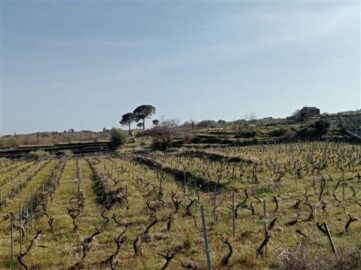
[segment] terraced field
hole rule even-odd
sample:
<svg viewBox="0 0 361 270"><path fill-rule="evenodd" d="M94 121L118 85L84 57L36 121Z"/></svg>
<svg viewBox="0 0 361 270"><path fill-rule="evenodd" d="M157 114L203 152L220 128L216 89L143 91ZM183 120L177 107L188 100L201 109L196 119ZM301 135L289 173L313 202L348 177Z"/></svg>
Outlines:
<svg viewBox="0 0 361 270"><path fill-rule="evenodd" d="M308 264L316 269L332 269L338 265L339 269L360 269L361 247L359 241L361 234L360 212L361 208L361 147L347 144L321 143L305 143L231 148L217 148L170 153L128 154L113 156L102 155L77 158L36 161L19 161L0 160L0 269L207 269L204 233L200 208L204 207L210 258L213 269L301 269L300 264Z"/></svg>

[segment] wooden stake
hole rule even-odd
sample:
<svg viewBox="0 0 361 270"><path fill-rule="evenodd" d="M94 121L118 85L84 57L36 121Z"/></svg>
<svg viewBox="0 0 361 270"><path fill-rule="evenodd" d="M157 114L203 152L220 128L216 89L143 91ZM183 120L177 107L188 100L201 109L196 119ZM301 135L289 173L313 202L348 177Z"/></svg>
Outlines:
<svg viewBox="0 0 361 270"><path fill-rule="evenodd" d="M213 210L213 217L215 223L217 219L216 213L217 203L217 190L215 185L214 190L214 195Z"/></svg>
<svg viewBox="0 0 361 270"><path fill-rule="evenodd" d="M314 172L314 168L312 171L313 184L314 194L317 194L316 184L316 180Z"/></svg>
<svg viewBox="0 0 361 270"><path fill-rule="evenodd" d="M212 270L211 259L211 255L209 250L209 246L207 232L206 221L205 216L205 212L202 204L201 206L201 216L202 220L203 234L205 245L205 250L207 262L207 268L208 270Z"/></svg>
<svg viewBox="0 0 361 270"><path fill-rule="evenodd" d="M263 218L262 218L264 230L264 235L266 236L268 235L267 228L267 218L266 205L266 201L264 198L263 203ZM265 247L265 255L267 255L267 244Z"/></svg>
<svg viewBox="0 0 361 270"><path fill-rule="evenodd" d="M187 176L186 178L186 173L184 170L183 175L184 175L183 180L184 196L185 204L187 204L187 192L188 194L187 190L186 183Z"/></svg>
<svg viewBox="0 0 361 270"><path fill-rule="evenodd" d="M19 201L19 243L20 247L19 248L21 254L22 250L22 238L21 223L22 217L21 213L22 214L21 208L21 204Z"/></svg>
<svg viewBox="0 0 361 270"><path fill-rule="evenodd" d="M233 234L233 238L235 238L236 230L235 209L235 192L233 189L232 194L232 224Z"/></svg>
<svg viewBox="0 0 361 270"><path fill-rule="evenodd" d="M3 204L2 199L2 190L0 187L0 210L2 210L2 202Z"/></svg>
<svg viewBox="0 0 361 270"><path fill-rule="evenodd" d="M12 212L11 214L10 219L10 248L11 264L11 269L13 270L14 268L14 257L13 240L13 227L14 223L13 225L14 219L13 221L14 217Z"/></svg>
<svg viewBox="0 0 361 270"><path fill-rule="evenodd" d="M263 203L263 219L262 219L264 228L264 232L266 235L267 231L267 220L266 205L266 201L264 198Z"/></svg>
<svg viewBox="0 0 361 270"><path fill-rule="evenodd" d="M344 174L344 170L342 167L342 194L343 202L345 199L345 183Z"/></svg>
<svg viewBox="0 0 361 270"><path fill-rule="evenodd" d="M324 225L326 232L327 236L333 251L337 260L338 262L339 260L339 256L337 252L336 247L334 243L329 229L326 222L325 221Z"/></svg>

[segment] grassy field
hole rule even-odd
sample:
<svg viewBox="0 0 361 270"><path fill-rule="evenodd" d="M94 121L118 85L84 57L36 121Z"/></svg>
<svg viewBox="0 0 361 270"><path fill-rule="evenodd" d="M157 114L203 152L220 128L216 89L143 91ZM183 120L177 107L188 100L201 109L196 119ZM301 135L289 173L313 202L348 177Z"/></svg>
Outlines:
<svg viewBox="0 0 361 270"><path fill-rule="evenodd" d="M286 144L242 147L214 148L202 150L167 153L156 152L139 155L127 153L116 156L96 156L38 161L16 161L2 160L0 164L0 269L6 269L111 269L207 269L205 247L201 216L201 206L205 208L209 248L213 269L360 269L361 233L360 211L361 207L361 147L347 144L323 143ZM332 249L326 233L324 223L330 230L338 258Z"/></svg>

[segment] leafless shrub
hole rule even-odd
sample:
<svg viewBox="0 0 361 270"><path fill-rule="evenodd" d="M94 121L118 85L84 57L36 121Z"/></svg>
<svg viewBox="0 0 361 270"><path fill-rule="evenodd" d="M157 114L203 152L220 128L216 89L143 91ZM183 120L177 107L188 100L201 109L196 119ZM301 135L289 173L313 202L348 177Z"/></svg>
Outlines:
<svg viewBox="0 0 361 270"><path fill-rule="evenodd" d="M173 214L174 213L170 213L168 217L167 218L168 222L167 220L167 228L166 228L168 232L171 230L171 227L174 219Z"/></svg>
<svg viewBox="0 0 361 270"><path fill-rule="evenodd" d="M68 269L70 270L74 270L81 269L83 264L83 262L91 248L91 244L93 240L96 235L100 234L100 232L98 229L90 236L85 238L81 241L82 251L82 256L79 262L78 262Z"/></svg>
<svg viewBox="0 0 361 270"><path fill-rule="evenodd" d="M321 259L313 260L310 258L309 250L307 246L303 244L300 244L298 248L295 250L287 250L283 251L280 255L281 265L281 269L284 270L324 270L328 269L327 264L322 260Z"/></svg>
<svg viewBox="0 0 361 270"><path fill-rule="evenodd" d="M29 268L25 263L23 260L23 259L31 250L34 246L36 240L41 233L40 229L39 231L37 231L35 235L31 240L30 244L29 245L24 252L20 252L20 253L17 258L19 262L20 265L23 266L24 269L28 270Z"/></svg>
<svg viewBox="0 0 361 270"><path fill-rule="evenodd" d="M162 266L161 270L165 270L169 265L170 261L173 259L176 254L175 252L169 252L169 251L164 255L160 253L156 253L160 256L163 257L166 261L164 265Z"/></svg>
<svg viewBox="0 0 361 270"><path fill-rule="evenodd" d="M66 208L68 213L72 220L73 224L73 229L75 233L78 229L78 227L77 220L78 218L81 213L81 210L77 208Z"/></svg>
<svg viewBox="0 0 361 270"><path fill-rule="evenodd" d="M142 241L146 238L148 237L148 235L150 228L154 226L158 221L157 217L155 216L150 224L146 227L145 231L137 235L136 239L133 242L133 248L135 256L137 256L142 255L141 246Z"/></svg>
<svg viewBox="0 0 361 270"><path fill-rule="evenodd" d="M117 268L117 264L116 259L120 251L120 249L125 240L123 236L127 230L129 224L127 224L126 223L125 228L115 239L116 248L115 252L111 255L104 261L103 260L102 265L109 265L112 270L114 270Z"/></svg>
<svg viewBox="0 0 361 270"><path fill-rule="evenodd" d="M297 199L294 203L292 207L292 208L296 209L300 209L299 208L301 201L300 199Z"/></svg>
<svg viewBox="0 0 361 270"><path fill-rule="evenodd" d="M110 220L108 216L107 216L104 214L108 211L104 210L103 210L100 215L104 220L104 223L109 223Z"/></svg>
<svg viewBox="0 0 361 270"><path fill-rule="evenodd" d="M223 243L227 245L229 251L228 252L222 259L220 263L220 266L223 267L227 266L229 262L229 260L233 253L233 249L230 242L229 241L229 237L225 238L222 234L220 234L221 238L221 240Z"/></svg>
<svg viewBox="0 0 361 270"><path fill-rule="evenodd" d="M134 223L132 222L122 222L117 219L117 216L114 212L112 216L112 217L114 221L117 225L126 227L126 228Z"/></svg>
<svg viewBox="0 0 361 270"><path fill-rule="evenodd" d="M277 219L277 217L275 217L270 223L268 226L268 230L272 230L274 227L276 223Z"/></svg>
<svg viewBox="0 0 361 270"><path fill-rule="evenodd" d="M196 199L192 199L188 205L186 207L184 217L192 216L191 208L194 203L195 201L196 203Z"/></svg>
<svg viewBox="0 0 361 270"><path fill-rule="evenodd" d="M349 218L345 226L345 232L348 232L349 226L350 226L352 222L356 222L358 219L354 217L353 217L350 215L348 215Z"/></svg>
<svg viewBox="0 0 361 270"><path fill-rule="evenodd" d="M261 256L262 254L262 252L264 248L267 244L269 241L271 237L271 235L267 232L266 232L264 240L262 242L258 248L257 247L256 253L257 257Z"/></svg>
<svg viewBox="0 0 361 270"><path fill-rule="evenodd" d="M54 232L53 224L54 220L54 217L50 216L47 212L44 212L43 215L45 215L47 217L48 221L47 221L50 228L52 235Z"/></svg>
<svg viewBox="0 0 361 270"><path fill-rule="evenodd" d="M174 214L178 213L180 205L182 202L182 200L177 200L179 199L175 197L176 195L177 194L172 191L171 199L173 204L175 208L174 213L172 214Z"/></svg>
<svg viewBox="0 0 361 270"><path fill-rule="evenodd" d="M242 207L249 210L250 210L252 215L255 215L255 209L253 205L253 202L251 202L248 206L247 204Z"/></svg>
<svg viewBox="0 0 361 270"><path fill-rule="evenodd" d="M279 208L279 200L277 196L273 196L273 202L275 203L275 207L274 212L277 212Z"/></svg>

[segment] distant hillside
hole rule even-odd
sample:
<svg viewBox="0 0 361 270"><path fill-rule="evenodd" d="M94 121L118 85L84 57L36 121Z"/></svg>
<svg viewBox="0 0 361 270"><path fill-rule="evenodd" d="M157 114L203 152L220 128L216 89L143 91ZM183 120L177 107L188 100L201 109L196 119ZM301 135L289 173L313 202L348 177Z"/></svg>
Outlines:
<svg viewBox="0 0 361 270"><path fill-rule="evenodd" d="M316 115L297 117L293 116L285 119L275 119L271 117L260 119L252 119L248 120L242 119L230 122L222 120L217 121L209 120L205 120L198 122L186 122L180 125L173 124L171 129L175 136L173 146L178 147L182 146L189 147L208 147L212 145L244 145L274 143L278 142L308 140L354 140L358 133L361 139L361 110L327 114L329 113L317 114L317 108L313 107L304 107L305 110L313 111ZM50 146L62 144L91 143L98 142L102 143L110 141L110 134L109 130L105 129L101 132L87 131L77 131L72 130L61 132L40 132L31 134L15 135L9 135L0 137L0 149L15 149L25 146L29 147ZM132 131L132 135L129 141L134 148L141 149L149 146L154 136L151 129L144 131L138 129ZM184 139L184 134L188 134L186 139Z"/></svg>

